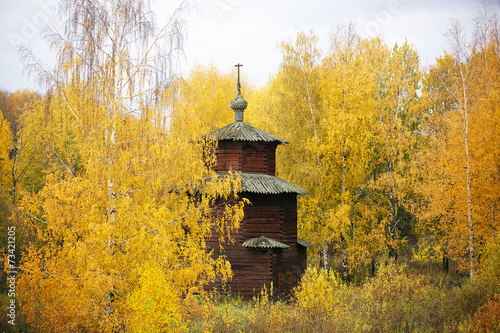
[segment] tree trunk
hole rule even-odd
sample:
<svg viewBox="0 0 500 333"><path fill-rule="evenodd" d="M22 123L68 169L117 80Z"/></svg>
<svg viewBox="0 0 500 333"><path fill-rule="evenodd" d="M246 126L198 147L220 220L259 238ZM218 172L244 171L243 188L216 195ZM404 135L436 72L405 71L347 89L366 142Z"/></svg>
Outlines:
<svg viewBox="0 0 500 333"><path fill-rule="evenodd" d="M325 241L324 245L323 246L322 255L323 267L326 272L330 271L329 270L328 257L328 242Z"/></svg>
<svg viewBox="0 0 500 333"><path fill-rule="evenodd" d="M392 259L397 260L398 258L398 253L396 248L394 248L392 244L389 244L389 258ZM395 221L394 223L391 223L390 228L390 232L389 230L391 240L394 241L396 236L395 233L396 225Z"/></svg>
<svg viewBox="0 0 500 333"><path fill-rule="evenodd" d="M346 247L346 243L345 238L343 233L342 232L340 236L341 240L342 252L343 257L342 262L342 278L344 282L347 282L348 280L349 275L348 268L348 261Z"/></svg>
<svg viewBox="0 0 500 333"><path fill-rule="evenodd" d="M468 125L468 102L466 93L464 88L464 105L463 109L464 121L464 136L463 134L466 162L466 166L465 170L466 176L466 186L467 208L467 217L469 236L469 254L470 276L471 282L475 281L474 280L474 269L475 271L474 262L474 229L472 213L472 205L471 182L471 160L469 147L468 134L469 130ZM463 86L465 87L465 82Z"/></svg>
<svg viewBox="0 0 500 333"><path fill-rule="evenodd" d="M449 273L449 258L446 253L443 253L442 261L443 265L443 270L445 273Z"/></svg>
<svg viewBox="0 0 500 333"><path fill-rule="evenodd" d="M12 200L12 204L15 205L16 199L16 189L17 183L14 178L13 176L13 183L11 192Z"/></svg>

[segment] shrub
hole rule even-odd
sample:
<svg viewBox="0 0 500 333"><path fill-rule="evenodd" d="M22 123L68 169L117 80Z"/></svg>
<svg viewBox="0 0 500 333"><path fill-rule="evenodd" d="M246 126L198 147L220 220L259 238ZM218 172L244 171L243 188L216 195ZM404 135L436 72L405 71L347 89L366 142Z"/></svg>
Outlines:
<svg viewBox="0 0 500 333"><path fill-rule="evenodd" d="M305 273L302 278L301 283L297 289L295 295L295 299L298 307L316 313L321 313L326 316L338 319L344 315L345 310L343 303L346 287L341 281L338 275L332 271L328 273L323 270L319 270L314 267L310 267Z"/></svg>
<svg viewBox="0 0 500 333"><path fill-rule="evenodd" d="M484 304L477 312L475 316L469 329L469 332L500 332L500 295L495 295L495 297Z"/></svg>
<svg viewBox="0 0 500 333"><path fill-rule="evenodd" d="M350 321L348 325L352 331L377 332L409 332L416 331L421 327L428 327L429 325L425 309L421 306L425 300L427 293L424 285L420 279L413 276L409 276L405 271L405 265L398 266L394 261L390 261L387 265L381 266L376 277L366 283L357 292L352 294L352 299L349 305L349 317Z"/></svg>
<svg viewBox="0 0 500 333"><path fill-rule="evenodd" d="M202 320L198 320L194 332L212 331L217 332L466 332L470 325L472 332L482 332L495 329L496 321L500 316L500 296L482 306L492 292L485 284L464 282L459 286L436 282L441 280L408 269L392 261L380 267L376 276L367 280L361 286L345 285L335 273L328 273L315 268L309 268L304 275L300 284L290 302L272 302L266 290L252 302L223 301L218 303L211 303L210 308L205 311Z"/></svg>

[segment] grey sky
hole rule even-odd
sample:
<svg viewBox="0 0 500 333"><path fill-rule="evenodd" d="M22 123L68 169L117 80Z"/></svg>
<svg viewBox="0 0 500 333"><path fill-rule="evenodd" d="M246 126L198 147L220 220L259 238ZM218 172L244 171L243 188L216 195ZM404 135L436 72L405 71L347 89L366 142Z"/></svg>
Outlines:
<svg viewBox="0 0 500 333"><path fill-rule="evenodd" d="M298 30L314 30L320 40L320 47L326 52L329 42L329 35L340 24L354 21L362 35L369 36L380 34L391 47L395 42L402 43L405 38L417 49L424 65L430 64L447 46L444 34L450 25L450 18L457 18L469 33L472 29L474 14L479 4L474 0L370 0L357 1L337 0L310 0L302 1L280 0L198 0L198 9L188 14L187 39L185 47L185 59L181 61L181 69L184 74L195 64L214 64L223 71L230 71L237 62L244 63L243 72L255 86L264 85L278 67L282 57L277 46L280 41L294 38ZM36 88L33 80L23 77L18 55L13 44L17 41L27 43L39 56L43 63L49 64L52 57L46 50L46 46L38 31L38 26L46 20L52 23L55 19L54 11L56 0L1 0L0 23L0 88L12 91L23 88ZM160 23L181 0L157 1L154 3ZM492 3L498 11L499 0Z"/></svg>

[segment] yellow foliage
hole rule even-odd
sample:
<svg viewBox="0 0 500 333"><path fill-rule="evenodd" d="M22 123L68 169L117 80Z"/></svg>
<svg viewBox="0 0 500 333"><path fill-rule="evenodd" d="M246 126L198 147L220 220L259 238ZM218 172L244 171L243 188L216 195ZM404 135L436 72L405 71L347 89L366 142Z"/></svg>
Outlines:
<svg viewBox="0 0 500 333"><path fill-rule="evenodd" d="M173 332L177 331L182 332L187 328L182 324L182 315L183 311L181 308L180 295L175 290L169 281L165 278L166 274L161 267L146 264L140 268L140 277L136 286L131 292L127 298L126 304L130 312L126 317L127 321L126 325L130 332L144 333L166 331Z"/></svg>
<svg viewBox="0 0 500 333"><path fill-rule="evenodd" d="M180 327L181 309L178 305L182 296L203 292L203 285L215 278L227 279L230 275L230 266L221 258L213 258L206 249L205 240L213 228L224 231L225 242L243 216L243 202L237 200L215 215L212 208L219 197L227 198L240 188L238 175L214 181L215 175L204 167L202 156L207 154L205 142L189 142L189 136L171 136L166 129L156 126L151 120L143 121L118 115L101 124L99 119L106 119L97 105L90 109L98 114L89 136L83 128L77 128L77 136L86 139L78 142L83 169L76 175L64 161L58 158L53 162L64 164L63 168L48 175L45 187L38 193L24 197L21 209L31 214L24 219L24 226L35 233L37 241L30 246L22 264L24 273L18 282L23 299L23 310L32 318L42 317L47 320L31 322L34 326L47 329L76 330L91 330L110 331L129 324L140 331L156 320L167 326L173 320L175 327ZM153 303L148 313L150 320L139 324L138 311L148 301L141 298L155 293L164 296L165 305ZM173 319L163 318L163 305L172 307ZM66 95L71 103L78 103L78 95ZM50 146L59 137L46 137ZM135 319L126 321L131 310ZM69 108L60 108L57 112L70 112ZM149 287L154 288L148 293L144 290ZM55 94L52 99L61 98ZM78 304L78 299L86 299Z"/></svg>
<svg viewBox="0 0 500 333"><path fill-rule="evenodd" d="M433 111L428 116L425 129L429 134L428 148L420 154L418 164L423 182L417 187L425 199L425 205L420 212L422 232L436 234L445 253L457 261L463 269L468 268L471 279L474 278L478 257L484 249L484 245L498 233L499 227L497 216L499 211L499 182L498 161L500 157L500 138L499 133L500 115L498 105L500 82L498 71L500 67L500 59L492 44L485 49L473 51L465 60L456 54L465 54L466 47L462 38L452 53L448 53L438 59L436 65L432 67L426 79L425 94L426 102Z"/></svg>
<svg viewBox="0 0 500 333"><path fill-rule="evenodd" d="M177 78L165 93L165 98L172 112L171 119L172 134L186 136L193 140L197 140L201 137L234 121L234 112L230 108L230 102L234 99L236 87L234 74L230 73L221 73L214 65L204 66L198 65L192 69L185 77ZM252 90L249 84L245 82L244 76L242 79L242 93L247 99L251 97ZM185 130L187 125L190 129L190 133L178 133ZM245 121L249 118L245 114Z"/></svg>
<svg viewBox="0 0 500 333"><path fill-rule="evenodd" d="M4 118L0 111L0 182L2 187L0 189L2 196L5 196L7 190L6 186L9 182L10 167L9 152L11 151L13 142L12 143L13 137L8 122Z"/></svg>
<svg viewBox="0 0 500 333"><path fill-rule="evenodd" d="M309 311L324 311L329 317L336 318L342 317L345 313L345 308L342 303L345 301L343 297L347 288L341 281L339 276L331 269L329 273L323 270L319 270L315 267L309 267L303 276L300 285L295 293L295 299L299 307L306 309Z"/></svg>
<svg viewBox="0 0 500 333"><path fill-rule="evenodd" d="M412 248L412 259L415 261L428 262L432 261L437 262L441 260L443 255L443 251L440 243L432 239L422 238L419 242L417 251L415 251L415 248Z"/></svg>
<svg viewBox="0 0 500 333"><path fill-rule="evenodd" d="M159 44L144 46L150 42L158 43L170 28L175 35L177 30L170 26L154 39L154 20L142 1L124 1L103 6L98 2L87 2L78 6L71 2L65 3L64 9L70 22L79 27L70 43L54 44L61 56L58 66L59 81L43 99L34 102L25 119L43 149L46 178L43 190L23 196L19 209L22 215L23 229L30 230L34 236L23 257L18 283L21 307L35 330L61 332L93 332L150 331L175 329L183 331L182 321L186 308L181 306L181 300L195 294L204 294L204 285L217 278L223 281L231 276L230 265L222 258L214 258L205 244L213 229L224 231L220 243L226 242L242 218L244 201L240 201L234 193L240 191L241 179L237 174L221 179L204 164L203 157L213 161L213 143L204 141L199 132L201 122L190 121L191 110L186 96L185 108L173 106L167 101L168 63ZM121 27L107 34L85 35L105 27L111 21ZM210 105L211 97L200 91L197 109ZM140 45L131 43L110 51L107 46L123 40L141 41ZM82 55L68 50L82 41L89 42L80 49L94 50ZM213 208L220 198L231 199L224 209ZM178 119L174 121L167 110L171 105ZM219 86L215 85L208 93L219 94ZM146 53L137 57L133 52Z"/></svg>
<svg viewBox="0 0 500 333"><path fill-rule="evenodd" d="M413 176L408 172L409 156L414 152L419 111L418 85L420 77L417 54L410 45L395 46L391 51L380 39L363 40L354 30L352 25L338 30L333 36L331 47L323 58L317 46L318 38L314 33L301 31L294 38L280 44L283 56L279 71L272 77L267 85L252 96L249 105L249 116L258 126L291 142L285 151L277 150L277 171L278 175L310 191L311 195L299 197L298 228L300 236L316 245L309 253L327 252L331 249L340 254L349 267L355 267L368 258L374 260L383 253L400 248L404 243L399 231L408 218L404 214L409 208Z"/></svg>
<svg viewBox="0 0 500 333"><path fill-rule="evenodd" d="M487 243L484 251L484 255L483 259L481 263L480 278L483 282L499 286L500 276L500 265L498 264L500 259L500 242L498 238L496 238L491 240Z"/></svg>

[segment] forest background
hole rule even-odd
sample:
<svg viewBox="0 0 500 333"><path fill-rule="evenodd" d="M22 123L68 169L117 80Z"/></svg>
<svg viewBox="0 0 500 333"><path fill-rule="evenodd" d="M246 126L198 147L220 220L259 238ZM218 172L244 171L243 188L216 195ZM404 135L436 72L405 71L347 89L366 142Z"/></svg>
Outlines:
<svg viewBox="0 0 500 333"><path fill-rule="evenodd" d="M46 332L281 331L485 331L498 329L500 272L498 231L500 184L500 20L488 2L481 2L475 17L473 38L466 37L459 22L453 20L447 33L450 47L428 68L421 68L418 54L409 42L388 47L381 38L361 38L353 24L342 25L331 35L330 48L322 54L314 31L302 31L278 44L284 59L264 87L255 88L242 76L242 93L250 104L245 115L246 122L291 142L277 151L277 174L312 193L299 199L299 237L315 245L308 252L309 268L291 299L274 301L270 285L251 303L243 303L237 296L221 297L205 292L203 287L213 278L228 279L231 275L230 265L222 258L212 258L204 243L212 227L223 231L222 246L242 219L244 202L233 200L214 218L213 207L219 197L231 198L232 190L239 188L238 176L223 182L210 182L213 142L202 139L203 135L232 122L233 113L229 106L236 93L235 73L223 73L213 65L198 66L184 76L173 73L173 63L182 50L184 5L173 12L166 27L157 27L148 6L140 1L61 1L62 31L46 30L46 36L58 58L54 69L41 66L28 48L19 50L29 72L48 89L42 94L27 90L0 93L0 192L1 252L4 256L1 323L10 332L42 331ZM15 300L15 326L10 323L8 304ZM203 195L193 195L196 188L204 187ZM15 270L14 289L8 279Z"/></svg>

